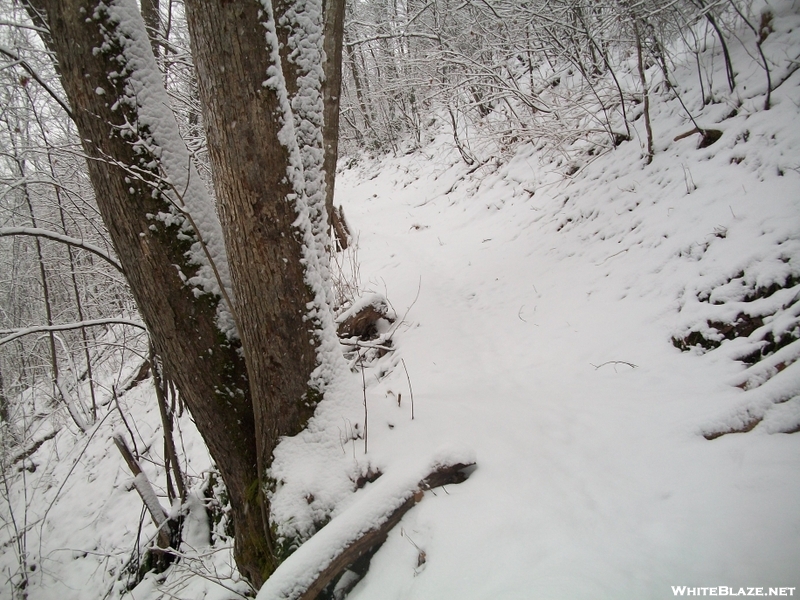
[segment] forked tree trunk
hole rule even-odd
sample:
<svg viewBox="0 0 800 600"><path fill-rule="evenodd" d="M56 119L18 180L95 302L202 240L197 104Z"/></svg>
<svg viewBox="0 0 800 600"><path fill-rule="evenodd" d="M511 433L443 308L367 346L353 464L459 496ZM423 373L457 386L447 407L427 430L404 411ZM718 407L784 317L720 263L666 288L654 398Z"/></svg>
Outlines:
<svg viewBox="0 0 800 600"><path fill-rule="evenodd" d="M267 529L254 491L258 485L254 419L245 364L237 342L228 340L215 323L220 297L212 294L195 295L196 289L184 283L181 275L191 278L198 269L186 256L191 244L176 212L164 193L154 194L155 188L164 191L158 176L163 172L158 157L145 147L132 145L142 140L119 135L126 123L138 123L138 104L130 102L124 66L117 59L121 51L103 35L103 29L114 37L115 26L93 0L28 0L34 18L44 17L51 34L44 40L57 58L59 71L88 161L89 173L99 207L139 309L163 364L190 410L219 469L230 497L236 534L235 556L242 572L257 586L262 582L261 567L271 559L264 533ZM172 222L147 217L161 213L177 216ZM139 166L139 177L133 176L127 165Z"/></svg>
<svg viewBox="0 0 800 600"><path fill-rule="evenodd" d="M271 543L265 476L280 437L298 434L314 411L326 370L314 373L320 358L338 353L329 300L325 195L322 81L322 6L320 0L261 2L254 0L236 2L188 1L186 7L222 229L177 132L142 20L133 0L28 0L32 10L45 14L52 36L44 39L58 59L58 67L85 150L97 202L164 370L190 409L228 488L234 519L236 560L241 572L258 588L283 558ZM221 319L230 308L239 334L233 342ZM216 288L209 284L209 264L214 255L221 259ZM221 241L224 229L226 250L212 247L203 258L197 252ZM229 264L233 294L226 295Z"/></svg>
<svg viewBox="0 0 800 600"><path fill-rule="evenodd" d="M305 306L315 299L305 281L303 239L294 224L298 217L294 186L289 176L290 158L282 116L285 109L274 87L264 82L280 68L270 54L265 37L268 16L259 2L203 2L192 0L185 5L197 73L215 189L229 257L241 337L250 376L259 471L263 477L272 460L272 453L280 438L298 433L313 412L317 393L308 385L316 363L315 339ZM259 573L249 573L251 580L260 584L278 564L278 556ZM256 489L266 518L268 507L264 495L266 480ZM296 80L286 77L286 85L296 88ZM284 53L289 51L284 37Z"/></svg>

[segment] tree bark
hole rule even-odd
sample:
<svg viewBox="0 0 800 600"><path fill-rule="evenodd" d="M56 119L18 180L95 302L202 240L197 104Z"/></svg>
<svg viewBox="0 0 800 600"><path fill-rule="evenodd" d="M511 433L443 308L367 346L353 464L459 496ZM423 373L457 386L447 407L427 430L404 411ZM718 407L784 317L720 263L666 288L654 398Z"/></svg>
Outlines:
<svg viewBox="0 0 800 600"><path fill-rule="evenodd" d="M271 544L266 474L279 439L298 433L313 413L325 377L315 369L336 344L326 279L327 218L325 204L322 79L322 8L320 0L279 1L271 2L191 0L186 7L220 218L209 225L207 196L179 136L160 77L142 18L132 0L28 0L32 18L48 22L50 33L43 38L58 60L58 68L88 160L89 172L100 210L163 369L191 411L228 488L235 530L235 556L240 572L258 588L282 559ZM229 262L214 262L225 250L207 248L222 239L223 230ZM236 321L237 338L221 319L227 309ZM208 264L213 268L218 287L208 284Z"/></svg>
<svg viewBox="0 0 800 600"><path fill-rule="evenodd" d="M351 70L357 99L364 124L364 132L356 131L359 137L363 139L363 133L372 132L372 117L371 112L367 105L367 101L357 63L356 52L361 53L360 49L356 50L355 46L351 43L346 43L345 46Z"/></svg>
<svg viewBox="0 0 800 600"><path fill-rule="evenodd" d="M335 176L338 157L338 140L340 101L342 77L342 59L345 7L345 0L324 0L324 37L323 46L325 54L325 61L323 65L325 80L323 86L324 120L323 136L325 152L324 164L326 188L326 199L325 203L330 226L338 218L333 205ZM346 237L339 240L344 249L348 246Z"/></svg>
<svg viewBox="0 0 800 600"><path fill-rule="evenodd" d="M289 62L289 30L280 31L282 61L276 61L276 52L270 52L265 35L270 24L263 5L255 1L234 3L193 0L185 4L196 68L217 200L226 240L241 336L249 375L255 421L259 485L255 490L267 525L268 513L265 474L272 461L272 452L281 437L297 434L312 415L318 392L308 384L316 364L316 342L307 307L315 298L305 279L303 236L294 223L298 220L296 183L288 170L298 167L287 146L286 100L267 79L281 73L290 99L297 90L296 64ZM249 572L248 577L259 586L277 565L280 558L273 549L272 560L262 565L261 573ZM276 6L276 16L287 8ZM263 531L264 538L269 541L269 530Z"/></svg>
<svg viewBox="0 0 800 600"><path fill-rule="evenodd" d="M257 586L262 582L260 566L271 558L264 534L266 528L262 512L253 491L258 485L255 428L246 368L237 340L228 340L215 321L220 297L210 294L195 295L196 289L186 285L180 275L190 279L199 268L186 257L192 242L179 222L153 219L152 215L175 213L174 205L161 191L159 158L136 140L121 135L127 123L138 123L138 106L128 98L126 77L118 58L121 49L110 44L103 31L114 32L115 26L93 0L28 0L34 19L44 16L51 34L43 39L57 58L58 68L87 158L90 178L95 191L97 203L138 306L168 376L174 381L183 401L188 405L226 484L232 508L235 531L235 557L243 574ZM138 177L124 166L137 166Z"/></svg>
<svg viewBox="0 0 800 600"><path fill-rule="evenodd" d="M647 146L645 159L647 165L652 162L654 154L654 145L653 134L650 115L649 92L644 65L642 42L636 15L633 15L633 29L637 53L637 66L642 86L643 106L643 111L647 138L646 142Z"/></svg>
<svg viewBox="0 0 800 600"><path fill-rule="evenodd" d="M140 0L141 12L143 19L148 30L148 33L151 40L151 46L154 56L158 57L159 53L159 39L161 27L160 8L160 4L159 0Z"/></svg>

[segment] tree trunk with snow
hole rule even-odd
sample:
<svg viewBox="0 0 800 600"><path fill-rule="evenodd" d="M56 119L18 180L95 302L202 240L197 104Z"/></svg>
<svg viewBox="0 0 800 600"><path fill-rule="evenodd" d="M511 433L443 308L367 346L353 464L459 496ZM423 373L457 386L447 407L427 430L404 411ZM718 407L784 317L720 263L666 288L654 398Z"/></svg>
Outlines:
<svg viewBox="0 0 800 600"><path fill-rule="evenodd" d="M312 414L321 390L310 383L317 364L318 340L314 332L319 315L310 315L308 307L316 305L326 310L313 281L307 277L319 257L308 254L328 234L322 171L322 106L318 87L308 90L308 82L320 81L321 55L308 34L321 32L320 9L312 2L296 4L276 3L274 16L268 3L211 3L194 0L186 5L216 193L230 261L241 337L250 376L260 481L257 491L266 521L268 510L263 479L272 460L272 453L280 438L298 433ZM271 559L246 575L259 585L280 561L279 549L270 548Z"/></svg>
<svg viewBox="0 0 800 600"><path fill-rule="evenodd" d="M280 437L298 434L312 414L334 363L325 359L339 352L329 307L331 296L326 250L329 246L323 135L323 25L321 0L275 3L253 1L233 3L187 2L187 11L220 216L219 220L180 136L154 58L146 28L134 0L97 3L91 0L29 0L31 9L44 16L52 34L45 41L58 59L59 72L86 152L97 201L166 376L172 379L189 407L227 486L233 512L236 560L242 574L259 587L283 558L271 539L265 477Z"/></svg>
<svg viewBox="0 0 800 600"><path fill-rule="evenodd" d="M135 92L132 85L160 79L143 23L134 2L127 0L110 4L111 10L124 9L113 15L90 0L30 0L29 8L44 16L51 32L45 41L57 58L59 71L87 157L89 171L97 202L132 291L165 369L190 409L228 488L236 531L236 554L245 575L252 576L246 565L263 562L265 521L252 493L257 484L255 428L245 364L237 340L225 334L221 295L202 283L210 278L207 267L198 266L198 237L177 203L193 203L203 192L200 180L190 167L188 152L181 158L173 146L180 141L176 123L164 104L149 121L142 118L147 100L156 106L163 98ZM150 59L135 65L130 53L145 48ZM213 220L213 205L210 211L205 220ZM201 283L191 284L197 275Z"/></svg>
<svg viewBox="0 0 800 600"><path fill-rule="evenodd" d="M338 158L338 139L342 70L342 59L345 7L345 0L324 0L324 42L325 60L324 65L325 79L323 87L324 109L324 126L323 133L325 152L324 167L326 179L326 207L329 221L334 222L338 217L333 206L333 198L336 166ZM339 242L346 248L347 240L344 236Z"/></svg>

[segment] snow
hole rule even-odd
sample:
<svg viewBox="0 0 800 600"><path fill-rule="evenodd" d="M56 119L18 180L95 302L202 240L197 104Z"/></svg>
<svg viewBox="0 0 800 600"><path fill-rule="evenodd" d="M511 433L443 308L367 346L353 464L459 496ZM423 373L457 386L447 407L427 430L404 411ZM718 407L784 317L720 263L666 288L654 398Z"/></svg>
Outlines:
<svg viewBox="0 0 800 600"><path fill-rule="evenodd" d="M348 598L352 600L673 598L672 586L800 587L800 434L800 396L800 342L792 342L752 366L738 360L759 344L744 338L723 341L718 349L679 351L671 341L694 331L723 337L709 325L749 310L771 331L797 331L800 264L799 73L789 75L798 38L796 9L788 2L774 2L775 28L763 47L774 62L773 107L763 111L763 71L739 72L738 98L704 106L691 68L675 66L683 100L703 126L724 131L717 143L699 150L696 136L673 141L693 126L665 87L651 84L656 156L645 165L643 119L634 121L635 139L601 156L586 156L578 146L561 166L543 141L522 145L508 159L491 159L477 170L464 164L444 128L430 145L400 156L358 158L338 173L336 195L356 232L361 294L353 308L385 297L402 317L393 326L393 351L367 362L364 372L338 373L306 431L279 444L272 469L272 519L282 542L304 541L259 593L259 599L285 598L322 568L338 550L397 506L433 464L467 458L478 463L467 482L430 491L395 527ZM134 546L142 502L122 485L129 477L120 458L108 450L108 439L121 420L110 409L85 444L60 433L30 457L47 468L26 475L38 494L30 499L31 559L41 561L28 589L30 599L102 597L107 588L121 594L114 577ZM185 557L160 582L152 575L130 593L132 598L232 598L248 590L231 565L230 540L209 547L198 514L199 497L192 497ZM137 422L139 446L154 462L143 462L149 481L160 483L158 418L147 383L120 398ZM209 459L185 415L183 451L197 488L209 468ZM757 289L785 283L790 274L796 279L772 295L747 300ZM743 46L731 46L735 64L747 64ZM721 61L714 59L715 83L725 86ZM0 564L12 573L16 558L7 551ZM357 479L379 472L380 478L358 489ZM762 419L747 433L726 433L749 425ZM581 167L565 178L567 162ZM155 530L145 519L143 539Z"/></svg>
<svg viewBox="0 0 800 600"><path fill-rule="evenodd" d="M114 0L105 5L101 4L96 11L96 19L101 17L100 7L104 8L108 17L106 28L106 51L112 43L121 47L120 66L124 71L127 97L121 100L136 106L137 123L129 124L129 134L135 145L147 150L145 157L157 157L164 188L160 190L172 205L168 211L152 216L167 224L176 223L182 226L182 230L198 238L193 244L189 254L192 263L199 266L198 272L187 282L201 292L221 296L221 286L232 299L231 280L221 227L214 203L195 167L194 160L180 135L169 97L163 83L137 3L133 0ZM217 326L230 338L236 336L234 320L229 309L224 302L219 302L217 310ZM150 163L142 165L145 169L153 168Z"/></svg>
<svg viewBox="0 0 800 600"><path fill-rule="evenodd" d="M390 320L394 320L398 317L388 304L388 300L381 294L377 293L372 293L363 296L352 301L352 303L336 317L336 323L339 325L368 307L373 307L376 311L386 315Z"/></svg>
<svg viewBox="0 0 800 600"><path fill-rule="evenodd" d="M798 427L799 364L795 362L758 387L745 391L734 386L747 370L723 347L716 353L679 352L670 341L709 319L736 318L747 292L779 282L800 269L800 178L796 169L798 76L775 91L770 112L761 111L763 88L750 85L736 117L712 104L705 113L689 83L681 93L703 125L725 131L716 145L698 150L695 139L671 140L689 128L676 102L663 93L653 107L657 152L651 165L645 165L637 141L590 161L565 181L532 145L521 148L507 164L490 163L471 176L443 136L434 145L401 157L363 161L338 175L337 190L359 239L360 271L367 291L382 290L395 306L413 306L394 338L398 351L367 371L371 462L386 468L424 456L443 438L470 445L479 465L469 481L419 503L392 533L349 599L470 598L671 598L670 585L799 586L800 455L797 436L780 433ZM777 314L767 325L791 330L799 290L796 285L755 303L750 313ZM765 419L750 432L707 439L702 435L745 425L757 414ZM796 342L766 362L773 365L797 356ZM415 421L408 414L409 382L416 396ZM411 382L397 364L400 356L407 364ZM418 567L418 548L425 551L426 563ZM384 366L391 372L376 380Z"/></svg>
<svg viewBox="0 0 800 600"><path fill-rule="evenodd" d="M270 55L270 63L263 86L274 90L277 97L282 125L277 137L289 155L286 175L294 190L293 198L298 216L293 226L297 231L302 244L305 282L314 295L306 317L314 323L317 342L317 367L312 375L310 385L320 391L334 387L344 366L339 350L331 309L333 302L330 271L328 221L325 204L326 186L322 166L324 153L322 136L323 110L321 87L324 76L322 69L322 4L320 0L299 1L289 5L279 25L289 29L289 65L282 64L272 0L262 0L266 44ZM283 70L296 70L297 92L290 98Z"/></svg>

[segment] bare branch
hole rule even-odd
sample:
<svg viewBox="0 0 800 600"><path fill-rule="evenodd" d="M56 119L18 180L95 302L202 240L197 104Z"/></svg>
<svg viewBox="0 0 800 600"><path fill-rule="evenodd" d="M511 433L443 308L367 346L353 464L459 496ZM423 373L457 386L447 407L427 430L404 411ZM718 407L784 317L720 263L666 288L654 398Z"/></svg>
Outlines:
<svg viewBox="0 0 800 600"><path fill-rule="evenodd" d="M40 33L50 33L47 29L28 24L6 20L0 20L0 26L8 26L17 29L27 29L39 32Z"/></svg>
<svg viewBox="0 0 800 600"><path fill-rule="evenodd" d="M103 249L88 242L52 231L39 228L21 227L12 227L10 228L0 228L0 237L13 236L21 235L26 236L41 237L63 243L89 251L98 256L107 262L120 272L124 274L122 266Z"/></svg>
<svg viewBox="0 0 800 600"><path fill-rule="evenodd" d="M135 321L124 319L106 318L108 319L99 319L63 324L48 326L35 326L21 329L9 330L0 330L0 335L6 335L6 337L0 338L0 346L26 335L45 332L64 331L89 327L116 324L132 326L146 331L145 325Z"/></svg>
<svg viewBox="0 0 800 600"><path fill-rule="evenodd" d="M33 67L16 53L13 50L0 46L0 54L3 54L15 61L39 83L45 90L63 109L70 118L74 119L73 113L66 102L42 79Z"/></svg>

